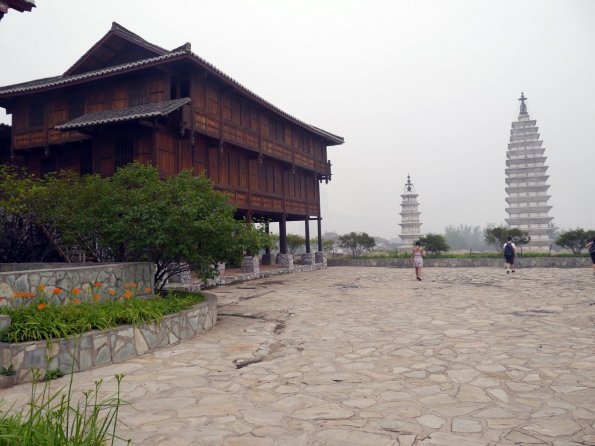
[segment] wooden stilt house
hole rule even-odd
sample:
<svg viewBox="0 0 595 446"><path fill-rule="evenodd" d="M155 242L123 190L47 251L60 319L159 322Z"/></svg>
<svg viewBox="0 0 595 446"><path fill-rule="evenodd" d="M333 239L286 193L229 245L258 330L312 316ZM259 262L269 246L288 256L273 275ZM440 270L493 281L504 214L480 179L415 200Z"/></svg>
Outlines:
<svg viewBox="0 0 595 446"><path fill-rule="evenodd" d="M318 249L321 250L321 217L319 184L331 179L331 165L327 158L327 146L343 144L343 138L305 123L277 108L192 52L188 43L170 51L148 42L115 22L109 32L62 75L8 86L0 87L0 104L13 117L10 141L10 160L37 174L68 168L81 174L96 173L109 177L119 167L136 160L155 164L163 176L174 175L184 169L192 169L195 174L205 171L217 189L228 192L237 210L238 217L263 218L279 223L281 252L286 253L286 221L304 221L307 240L310 220L318 221Z"/></svg>

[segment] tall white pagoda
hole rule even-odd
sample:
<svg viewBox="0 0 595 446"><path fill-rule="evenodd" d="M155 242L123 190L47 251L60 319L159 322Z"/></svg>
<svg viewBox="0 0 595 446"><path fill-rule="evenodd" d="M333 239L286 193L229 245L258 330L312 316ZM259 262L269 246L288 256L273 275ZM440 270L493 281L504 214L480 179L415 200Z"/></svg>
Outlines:
<svg viewBox="0 0 595 446"><path fill-rule="evenodd" d="M420 229L422 224L420 221L420 213L418 208L419 204L417 200L418 195L408 174L403 194L401 194L402 199L400 216L401 214L402 220L400 224L401 228L401 234L399 234L401 241L400 249L406 250L411 248L415 242L422 236Z"/></svg>
<svg viewBox="0 0 595 446"><path fill-rule="evenodd" d="M507 185L506 189L508 207L505 209L509 217L506 221L510 228L519 228L528 233L531 239L526 249L541 251L548 250L553 243L553 235L554 227L552 223L553 218L548 215L551 208L547 203L551 196L546 194L549 188L547 181L550 176L545 174L549 167L544 162L548 159L544 156L545 150L542 146L535 120L530 119L525 102L527 99L522 92L519 101L521 101L518 120L512 123L510 142L508 146L505 172Z"/></svg>

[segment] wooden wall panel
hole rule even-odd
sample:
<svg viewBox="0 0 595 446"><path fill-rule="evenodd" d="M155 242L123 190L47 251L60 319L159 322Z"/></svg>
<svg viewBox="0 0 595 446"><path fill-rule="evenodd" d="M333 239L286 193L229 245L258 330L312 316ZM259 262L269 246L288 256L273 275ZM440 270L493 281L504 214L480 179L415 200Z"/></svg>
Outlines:
<svg viewBox="0 0 595 446"><path fill-rule="evenodd" d="M192 93L192 101L194 106L202 110L206 110L205 84L205 82L201 79L194 81L194 87Z"/></svg>
<svg viewBox="0 0 595 446"><path fill-rule="evenodd" d="M201 173L202 171L206 171L207 167L207 157L208 145L207 141L199 138L200 139L196 139L194 146L195 168L194 173L197 175Z"/></svg>
<svg viewBox="0 0 595 446"><path fill-rule="evenodd" d="M157 165L159 168L160 174L164 176L172 176L176 174L175 163L175 143L174 136L163 132L157 132L155 139L157 150Z"/></svg>
<svg viewBox="0 0 595 446"><path fill-rule="evenodd" d="M155 78L148 81L148 88L149 102L161 102L169 99L169 91L168 84L165 78Z"/></svg>
<svg viewBox="0 0 595 446"><path fill-rule="evenodd" d="M217 89L212 85L207 85L206 89L206 93L207 107L206 109L208 113L215 116L219 116L219 94Z"/></svg>
<svg viewBox="0 0 595 446"><path fill-rule="evenodd" d="M87 113L93 113L102 111L110 109L111 105L110 96L106 91L100 90L96 90L89 93L86 100L85 111Z"/></svg>
<svg viewBox="0 0 595 446"><path fill-rule="evenodd" d="M180 171L188 169L192 169L193 165L193 157L192 148L188 140L184 139L179 141L177 145L178 153L178 171Z"/></svg>
<svg viewBox="0 0 595 446"><path fill-rule="evenodd" d="M208 148L208 163L209 161L208 170L208 174L214 183L215 184L220 184L219 171L219 163L218 148Z"/></svg>
<svg viewBox="0 0 595 446"><path fill-rule="evenodd" d="M112 99L111 103L112 109L123 109L128 107L128 85L123 83L121 84L114 85L112 92Z"/></svg>
<svg viewBox="0 0 595 446"><path fill-rule="evenodd" d="M153 140L151 135L147 134L148 135L140 135L135 138L134 145L134 159L142 163L153 162L152 157L153 156L152 152Z"/></svg>
<svg viewBox="0 0 595 446"><path fill-rule="evenodd" d="M107 139L97 138L94 142L95 144L94 149L95 155L97 162L97 172L102 176L110 176L114 173L115 169L114 158L114 151L113 142Z"/></svg>

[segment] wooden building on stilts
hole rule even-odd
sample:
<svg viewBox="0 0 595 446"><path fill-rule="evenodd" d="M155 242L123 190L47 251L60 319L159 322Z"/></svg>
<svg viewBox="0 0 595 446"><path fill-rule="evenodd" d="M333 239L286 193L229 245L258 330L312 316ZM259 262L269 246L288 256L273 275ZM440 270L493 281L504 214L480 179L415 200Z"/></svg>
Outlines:
<svg viewBox="0 0 595 446"><path fill-rule="evenodd" d="M162 176L172 176L185 169L192 169L195 175L205 171L216 189L227 192L237 209L237 217L260 218L279 223L280 251L287 254L286 222L304 221L307 252L311 252L309 226L311 220L317 221L318 250L322 251L319 184L331 179L331 164L327 157L327 147L342 144L343 138L305 123L277 108L192 52L189 42L172 50L166 50L145 40L114 22L112 28L62 75L8 86L0 87L0 104L12 117L9 147L0 162L12 162L38 175L62 169L75 171L82 175L92 173L109 176L119 167L136 160L157 166Z"/></svg>

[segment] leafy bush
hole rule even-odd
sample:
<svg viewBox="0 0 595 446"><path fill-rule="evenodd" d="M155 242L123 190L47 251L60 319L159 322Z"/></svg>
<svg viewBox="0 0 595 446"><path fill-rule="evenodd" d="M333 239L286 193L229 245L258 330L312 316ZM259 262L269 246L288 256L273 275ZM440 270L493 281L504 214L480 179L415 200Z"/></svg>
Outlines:
<svg viewBox="0 0 595 446"><path fill-rule="evenodd" d="M429 233L424 236L420 238L420 241L427 252L432 254L436 254L449 251L450 248L444 237L440 234Z"/></svg>
<svg viewBox="0 0 595 446"><path fill-rule="evenodd" d="M373 237L370 236L365 232L358 233L354 232L349 233L339 237L339 246L348 250L352 257L355 258L360 256L366 251L371 251L375 247L376 243Z"/></svg>
<svg viewBox="0 0 595 446"><path fill-rule="evenodd" d="M595 237L595 230L585 230L581 228L577 228L575 229L561 232L559 236L556 241L558 245L564 248L570 249L574 254L580 254L583 249L584 249L586 244Z"/></svg>
<svg viewBox="0 0 595 446"><path fill-rule="evenodd" d="M135 163L119 168L113 176L104 178L98 175L75 176L71 173L61 172L38 178L6 166L0 166L0 207L4 210L8 222L23 220L29 226L39 229L57 251L62 251L62 257L66 260L65 247L77 247L102 262L113 261L117 262L146 261L156 263L155 282L156 290L161 291L169 277L192 269L203 280L216 276L218 263L227 261L239 249L254 255L267 244L268 237L252 223L234 219L235 210L227 195L214 190L210 181L205 175L195 176L188 170L162 180L156 167ZM0 237L0 248L15 246L14 239L3 243ZM20 233L8 238L22 237Z"/></svg>
<svg viewBox="0 0 595 446"><path fill-rule="evenodd" d="M110 439L112 444L117 439L130 444L130 440L124 440L116 434L120 406L125 403L120 397L120 386L124 375L116 375L117 387L116 394L100 400L99 395L102 380L96 381L94 389L83 392L84 398L75 405L72 400L72 377L65 395L63 389L51 393L48 380L40 394L37 389L37 375L32 385L31 399L26 410L14 413L6 411L0 411L0 446L75 446L104 446Z"/></svg>
<svg viewBox="0 0 595 446"><path fill-rule="evenodd" d="M167 298L157 297L145 300L137 299L127 299L94 303L86 303L62 305L32 305L15 308L4 307L0 310L0 314L7 314L11 316L12 322L8 330L1 335L1 340L7 342L17 342L46 340L65 337L93 330L103 330L121 325L137 325L148 322L159 322L164 315L180 312L204 300L202 295L190 293L176 293L169 293Z"/></svg>

